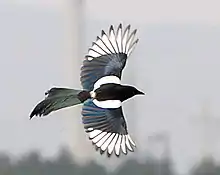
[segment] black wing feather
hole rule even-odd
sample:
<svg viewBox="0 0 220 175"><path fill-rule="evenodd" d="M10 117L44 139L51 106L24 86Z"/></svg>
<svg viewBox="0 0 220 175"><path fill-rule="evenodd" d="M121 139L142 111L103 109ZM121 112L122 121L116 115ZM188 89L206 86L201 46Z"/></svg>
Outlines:
<svg viewBox="0 0 220 175"><path fill-rule="evenodd" d="M94 83L98 80L103 77L112 75L116 76L121 79L122 71L125 67L127 58L130 54L136 44L138 40L133 41L136 34L136 28L130 35L130 24L125 29L123 33L122 28L122 24L120 24L115 32L113 27L111 24L108 36L102 29L101 37L97 37L96 41L92 43L92 47L89 50L88 54L83 62L83 65L81 69L81 78L80 78L83 89L91 91L94 87Z"/></svg>
<svg viewBox="0 0 220 175"><path fill-rule="evenodd" d="M114 137L112 137L112 141L117 135L117 141L118 141L119 136L125 139L129 140L128 136L129 137L126 123L125 119L123 115L122 108L108 109L101 108L96 106L92 101L93 100L87 100L84 104L82 110L82 112L83 118L82 118L84 126L85 129L88 134L93 134L94 136L94 133L99 132L96 136L91 138L96 147L97 145L102 153L106 151L110 157L111 153L112 154L113 150L110 150L109 145L112 143L107 139L111 139L111 135L114 134ZM127 150L133 151L133 148L135 145L131 139L128 143L123 145L126 150L123 150L122 147L121 142L118 151L116 151L116 144L117 142L113 146L115 150L115 154L118 156L120 155L120 151L127 155ZM97 143L102 141L104 142L98 145ZM103 137L100 137L100 135L103 134ZM104 139L105 136L107 137L108 135L108 138ZM107 145L103 147L104 143ZM93 139L97 139L96 141L94 140ZM99 136L100 138L98 139ZM110 143L105 143L108 142Z"/></svg>

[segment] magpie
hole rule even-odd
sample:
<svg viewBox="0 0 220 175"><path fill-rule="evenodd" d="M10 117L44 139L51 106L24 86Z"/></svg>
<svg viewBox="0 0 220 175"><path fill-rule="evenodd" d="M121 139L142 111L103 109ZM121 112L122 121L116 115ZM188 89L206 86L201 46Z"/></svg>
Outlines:
<svg viewBox="0 0 220 175"><path fill-rule="evenodd" d="M101 36L98 36L96 40L88 50L88 54L86 55L81 68L80 80L83 88L83 90L70 89L66 88L54 87L49 90L45 93L45 99L38 103L31 113L30 115L30 119L35 116L45 116L54 111L64 108L80 104L82 104L82 121L85 131L97 150L99 150L102 155L105 151L108 156L112 156L113 151L118 158L121 153L126 154L130 151L133 152L136 145L128 133L127 125L122 110L122 102L123 102L136 95L143 95L145 93L132 86L121 84L122 71L126 64L127 59L131 54L138 42L136 35L138 29L132 30L130 24L123 29L122 24L120 24L116 29L111 25L107 34L102 29Z"/></svg>

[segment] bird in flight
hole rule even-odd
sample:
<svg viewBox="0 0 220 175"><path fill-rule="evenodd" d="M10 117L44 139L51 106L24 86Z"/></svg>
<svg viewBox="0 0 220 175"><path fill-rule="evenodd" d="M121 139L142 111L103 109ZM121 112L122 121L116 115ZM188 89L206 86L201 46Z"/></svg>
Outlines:
<svg viewBox="0 0 220 175"><path fill-rule="evenodd" d="M99 150L102 155L105 151L109 157L114 152L117 157L122 153L126 154L130 151L133 152L136 145L128 133L127 125L122 110L122 102L123 102L136 95L144 95L144 93L140 91L135 87L121 84L122 71L126 64L127 59L131 54L138 42L136 35L137 30L131 30L131 26L129 24L123 31L122 24L120 24L116 29L111 25L107 34L102 29L101 36L97 37L96 41L92 43L84 60L81 69L80 79L83 89L81 90L53 87L45 93L45 99L38 103L31 113L30 115L30 119L35 116L45 116L54 111L64 108L80 104L82 104L82 121L84 125L85 132L87 133L89 138L95 146L97 150Z"/></svg>

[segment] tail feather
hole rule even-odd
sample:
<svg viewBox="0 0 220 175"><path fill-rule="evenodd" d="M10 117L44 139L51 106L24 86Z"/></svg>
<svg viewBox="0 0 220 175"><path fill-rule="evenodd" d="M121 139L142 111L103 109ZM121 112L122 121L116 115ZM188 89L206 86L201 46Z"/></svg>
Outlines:
<svg viewBox="0 0 220 175"><path fill-rule="evenodd" d="M33 110L30 115L30 119L35 116L45 116L54 111L56 111L60 109L72 106L83 103L83 102L89 98L90 98L90 96L89 92L80 90L69 89L65 88L51 88L50 90L45 93L46 97L46 98L36 105L36 106Z"/></svg>
<svg viewBox="0 0 220 175"><path fill-rule="evenodd" d="M74 93L75 94L77 94L81 92L81 90L77 90L65 88L52 88L46 92L45 95L47 95L47 97L61 96L66 95L70 95Z"/></svg>

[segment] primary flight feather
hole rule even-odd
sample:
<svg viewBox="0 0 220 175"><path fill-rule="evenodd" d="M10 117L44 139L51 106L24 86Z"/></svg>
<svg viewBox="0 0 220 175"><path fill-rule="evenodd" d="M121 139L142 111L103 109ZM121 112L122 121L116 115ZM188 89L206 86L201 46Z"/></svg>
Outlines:
<svg viewBox="0 0 220 175"><path fill-rule="evenodd" d="M129 25L123 30L121 23L116 29L111 25L107 34L102 29L101 36L97 37L96 41L92 43L84 60L81 69L80 79L83 89L84 90L79 90L63 88L52 88L45 93L45 99L38 104L36 106L30 114L30 119L34 116L44 116L62 108L73 106L79 104L83 104L82 109L82 120L86 133L88 133L89 138L102 155L105 151L109 157L114 152L117 157L122 153L126 154L130 151L134 151L135 144L128 132L126 121L123 114L122 107L122 102L138 94L143 95L144 93L131 86L126 86L121 84L121 79L122 71L126 64L127 59L130 55L138 42L136 35L137 30L131 30L131 26Z"/></svg>

